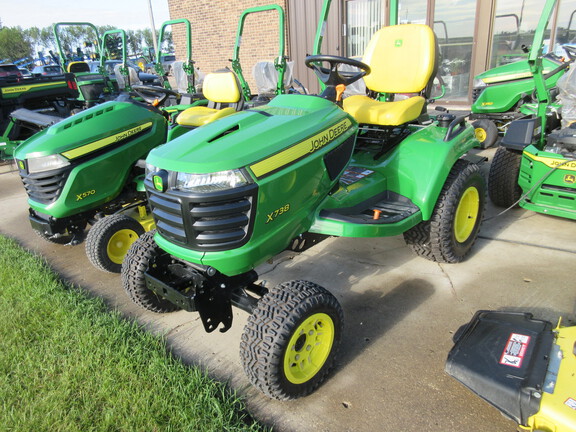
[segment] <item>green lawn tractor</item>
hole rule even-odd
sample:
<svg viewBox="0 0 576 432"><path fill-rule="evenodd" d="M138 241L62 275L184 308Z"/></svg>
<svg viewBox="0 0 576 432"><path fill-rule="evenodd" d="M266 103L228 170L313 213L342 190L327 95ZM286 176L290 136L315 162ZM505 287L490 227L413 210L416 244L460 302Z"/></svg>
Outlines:
<svg viewBox="0 0 576 432"><path fill-rule="evenodd" d="M106 31L102 36L101 43L102 49L99 56L99 60L98 71L104 79L109 95L116 95L120 92L131 92L133 84L141 84L136 71L129 68L127 61L127 55L126 34L124 30L120 29ZM121 62L114 69L114 76L110 77L106 66L106 61L110 59L110 54L107 48L109 43L120 38L121 54ZM81 65L86 64L83 62L77 62ZM109 84L112 80L112 85Z"/></svg>
<svg viewBox="0 0 576 432"><path fill-rule="evenodd" d="M83 238L87 224L98 225L97 231L113 237L115 226L121 232L109 251L109 257L102 258L100 265L120 268L121 259L117 257L118 252L113 246L121 248L122 241L133 241L137 235L154 226L146 207L146 197L142 183L144 171L144 158L151 149L192 129L186 122L177 120L178 114L201 103L173 105L181 100L182 95L167 88L133 85L132 89L136 97L126 97L96 105L56 124L31 137L16 150L15 154L30 206L30 221L34 230L42 237L52 242L78 244ZM101 222L106 216L111 216L109 222ZM163 104L171 105L164 110ZM189 26L189 21L181 22Z"/></svg>
<svg viewBox="0 0 576 432"><path fill-rule="evenodd" d="M165 42L165 36L168 28L176 25L180 25L184 24L186 45L186 60L177 62L178 72L178 76L176 80L176 88L180 93L191 95L196 94L199 89L196 81L197 72L194 67L194 62L192 58L192 42L191 27L187 19L177 19L164 22L160 28L157 43L159 50L156 56L158 62L156 71L163 87L169 89L173 89L163 68L160 60L165 54L162 50L163 43ZM142 71L153 72L141 67L141 62L137 60L138 65Z"/></svg>
<svg viewBox="0 0 576 432"><path fill-rule="evenodd" d="M0 79L0 160L12 159L15 148L24 140L41 130L59 121L64 117L68 116L73 106L73 102L79 95L73 74L66 74L57 76L35 77L26 80Z"/></svg>
<svg viewBox="0 0 576 432"><path fill-rule="evenodd" d="M544 32L556 1L548 0L538 25L533 45L528 60L536 85L537 104L535 114L511 123L494 156L489 173L489 196L496 206L511 207L518 204L523 208L542 213L576 220L576 131L573 124L563 128L557 108L552 104L552 100L543 72L541 44ZM559 86L574 74L572 70L558 82ZM568 105L563 105L560 111L565 114L569 109Z"/></svg>
<svg viewBox="0 0 576 432"><path fill-rule="evenodd" d="M477 137L481 144L481 148L489 148L495 144L499 136L505 133L509 124L513 121L527 116L522 107L535 101L535 84L528 60L522 60L493 68L475 77L472 96L473 102L471 108L472 114L468 117L473 123ZM543 78L547 89L553 89L560 77L564 75L576 57L576 49L566 46L565 48L568 58L564 59L551 52L545 55L542 60Z"/></svg>
<svg viewBox="0 0 576 432"><path fill-rule="evenodd" d="M241 361L250 381L266 395L280 400L302 397L314 391L326 378L334 364L342 334L343 312L335 296L315 282L296 280L283 283L270 290L260 283L255 268L287 248L303 250L326 236L375 237L402 235L416 254L438 262L455 263L467 257L479 231L485 204L485 184L479 168L480 159L466 154L478 144L472 127L461 117L442 113L434 122L426 115L426 102L438 65L435 36L429 27L417 24L385 27L376 33L368 46L362 61L322 54L307 57L306 61L326 87L320 95L280 94L268 104L228 116L178 138L150 152L144 181L156 227L133 243L122 266L122 283L130 299L145 309L160 313L178 310L197 311L206 331L226 331L232 326L232 305L250 313L240 346ZM340 100L346 87L364 76L367 87L387 101L359 95ZM327 0L317 34L322 33L329 4ZM353 72L341 72L341 64L360 68ZM411 98L393 100L393 94L416 94Z"/></svg>
<svg viewBox="0 0 576 432"><path fill-rule="evenodd" d="M64 71L74 74L78 89L80 93L75 105L75 112L95 105L113 97L116 93L113 84L106 74L91 72L88 64L84 60L76 61L65 51L71 47L65 47L62 38L62 29L71 26L78 26L87 27L94 35L95 52L100 55L103 48L101 44L102 42L98 30L93 24L86 22L60 22L53 25L53 32L55 39L59 58L60 65Z"/></svg>
<svg viewBox="0 0 576 432"><path fill-rule="evenodd" d="M562 327L560 323L554 328L550 322L536 319L529 313L493 311L478 311L470 322L458 330L454 337L455 344L448 356L445 368L446 372L500 411L506 417L518 423L520 431L541 432L576 432L576 326Z"/></svg>

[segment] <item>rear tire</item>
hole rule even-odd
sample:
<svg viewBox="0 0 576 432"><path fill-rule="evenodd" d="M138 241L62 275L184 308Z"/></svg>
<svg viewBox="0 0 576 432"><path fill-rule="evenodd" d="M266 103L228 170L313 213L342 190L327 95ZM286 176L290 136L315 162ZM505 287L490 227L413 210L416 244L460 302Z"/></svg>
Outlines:
<svg viewBox="0 0 576 432"><path fill-rule="evenodd" d="M481 119L473 122L472 124L474 128L476 138L480 141L480 147L484 149L492 147L496 142L498 138L498 130L494 122L490 120L486 119Z"/></svg>
<svg viewBox="0 0 576 432"><path fill-rule="evenodd" d="M166 313L175 311L181 309L171 302L157 295L146 286L144 274L153 259L160 254L164 253L156 244L154 240L155 229L141 236L132 246L127 253L122 266L121 274L123 287L130 299L139 306L149 311L157 313Z"/></svg>
<svg viewBox="0 0 576 432"><path fill-rule="evenodd" d="M121 214L117 214L105 217L96 222L90 230L86 239L86 253L91 263L97 268L104 271L114 273L120 273L124 258L130 247L145 231L141 224L131 217Z"/></svg>
<svg viewBox="0 0 576 432"><path fill-rule="evenodd" d="M459 159L450 172L442 190L430 219L422 222L404 233L405 242L418 255L432 261L443 263L454 263L461 262L469 252L476 240L482 221L486 199L486 190L485 181L478 166Z"/></svg>
<svg viewBox="0 0 576 432"><path fill-rule="evenodd" d="M508 149L501 146L497 150L491 164L488 177L488 193L491 200L496 206L508 208L512 206L516 206L522 194L522 190L518 184L521 160L522 156L520 152Z"/></svg>
<svg viewBox="0 0 576 432"><path fill-rule="evenodd" d="M240 356L243 367L251 383L269 397L280 400L288 400L305 396L313 392L327 377L333 367L341 338L343 323L343 312L336 298L329 292L320 286L308 281L289 281L277 286L262 298L249 318L244 330L240 347Z"/></svg>

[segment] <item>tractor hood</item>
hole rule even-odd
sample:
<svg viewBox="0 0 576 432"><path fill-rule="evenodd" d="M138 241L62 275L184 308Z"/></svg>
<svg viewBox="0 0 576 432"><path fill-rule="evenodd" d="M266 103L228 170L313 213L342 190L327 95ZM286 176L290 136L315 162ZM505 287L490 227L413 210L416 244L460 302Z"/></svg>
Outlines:
<svg viewBox="0 0 576 432"><path fill-rule="evenodd" d="M481 80L488 85L501 83L523 79L532 78L532 76L527 59L496 67L480 74L475 77L476 80ZM561 60L555 61L548 57L544 57L543 62L544 74L549 72L561 64Z"/></svg>
<svg viewBox="0 0 576 432"><path fill-rule="evenodd" d="M166 121L160 113L149 109L146 105L134 102L123 102L111 101L96 106L81 112L62 121L35 135L18 147L15 153L15 157L20 160L35 158L59 154L70 160L92 153L115 147L145 134L152 133L166 134Z"/></svg>
<svg viewBox="0 0 576 432"><path fill-rule="evenodd" d="M179 172L204 174L252 166L274 155L283 158L279 153L293 148L298 152L310 153L356 125L355 121L333 103L317 96L303 95L278 95L267 105L237 113L192 131L150 152L146 162L160 169ZM303 148L310 143L310 149ZM285 155L294 159L295 155ZM316 135L325 134L315 139Z"/></svg>

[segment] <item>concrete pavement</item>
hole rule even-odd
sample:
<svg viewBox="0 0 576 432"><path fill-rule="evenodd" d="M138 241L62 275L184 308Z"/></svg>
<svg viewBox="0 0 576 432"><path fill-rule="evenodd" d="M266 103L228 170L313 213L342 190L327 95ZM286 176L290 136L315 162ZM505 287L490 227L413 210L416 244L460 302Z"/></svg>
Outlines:
<svg viewBox="0 0 576 432"><path fill-rule="evenodd" d="M453 333L479 309L500 309L532 312L537 317L555 322L559 316L574 324L576 317L576 291L574 287L574 264L576 256L576 222L515 209L485 222L472 255L466 262L455 265L436 264L417 257L405 246L402 237L374 239L331 238L301 254L283 253L272 263L257 269L269 286L291 279L309 279L329 289L341 302L345 315L345 328L336 370L326 383L311 396L292 402L271 401L251 387L242 370L238 353L239 342L247 314L235 309L233 328L226 333L205 333L197 314L182 312L160 315L141 310L128 300L122 289L119 275L103 273L89 265L83 245L71 247L47 243L33 233L28 223L26 197L17 173L5 166L0 168L0 232L15 239L26 248L45 256L49 264L65 278L106 300L110 306L137 320L152 331L165 335L175 353L185 361L205 367L213 377L227 382L246 398L249 409L256 418L278 431L490 431L513 432L516 425L444 373L444 362L451 347ZM489 205L486 217L491 218L501 211ZM491 158L494 149L481 152Z"/></svg>

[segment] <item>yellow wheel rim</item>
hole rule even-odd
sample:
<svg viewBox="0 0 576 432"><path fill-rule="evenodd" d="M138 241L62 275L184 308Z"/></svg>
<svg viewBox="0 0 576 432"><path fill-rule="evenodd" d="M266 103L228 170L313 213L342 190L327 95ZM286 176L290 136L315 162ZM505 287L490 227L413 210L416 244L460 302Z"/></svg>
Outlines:
<svg viewBox="0 0 576 432"><path fill-rule="evenodd" d="M130 247L138 238L138 234L134 231L130 229L122 229L113 234L108 243L107 248L107 254L109 258L113 263L118 264L122 264L124 258Z"/></svg>
<svg viewBox="0 0 576 432"><path fill-rule="evenodd" d="M454 226L454 231L456 240L461 243L465 242L469 237L473 231L477 221L480 206L479 191L474 187L470 187L463 193L456 211Z"/></svg>
<svg viewBox="0 0 576 432"><path fill-rule="evenodd" d="M474 133L475 131L475 136L481 143L485 141L487 137L487 135L486 131L482 128L478 127L479 128L475 128Z"/></svg>
<svg viewBox="0 0 576 432"><path fill-rule="evenodd" d="M326 313L318 313L308 317L295 331L289 341L284 359L284 370L287 380L294 384L301 384L306 382L313 378L323 366L331 351L335 335L335 329L333 321Z"/></svg>

